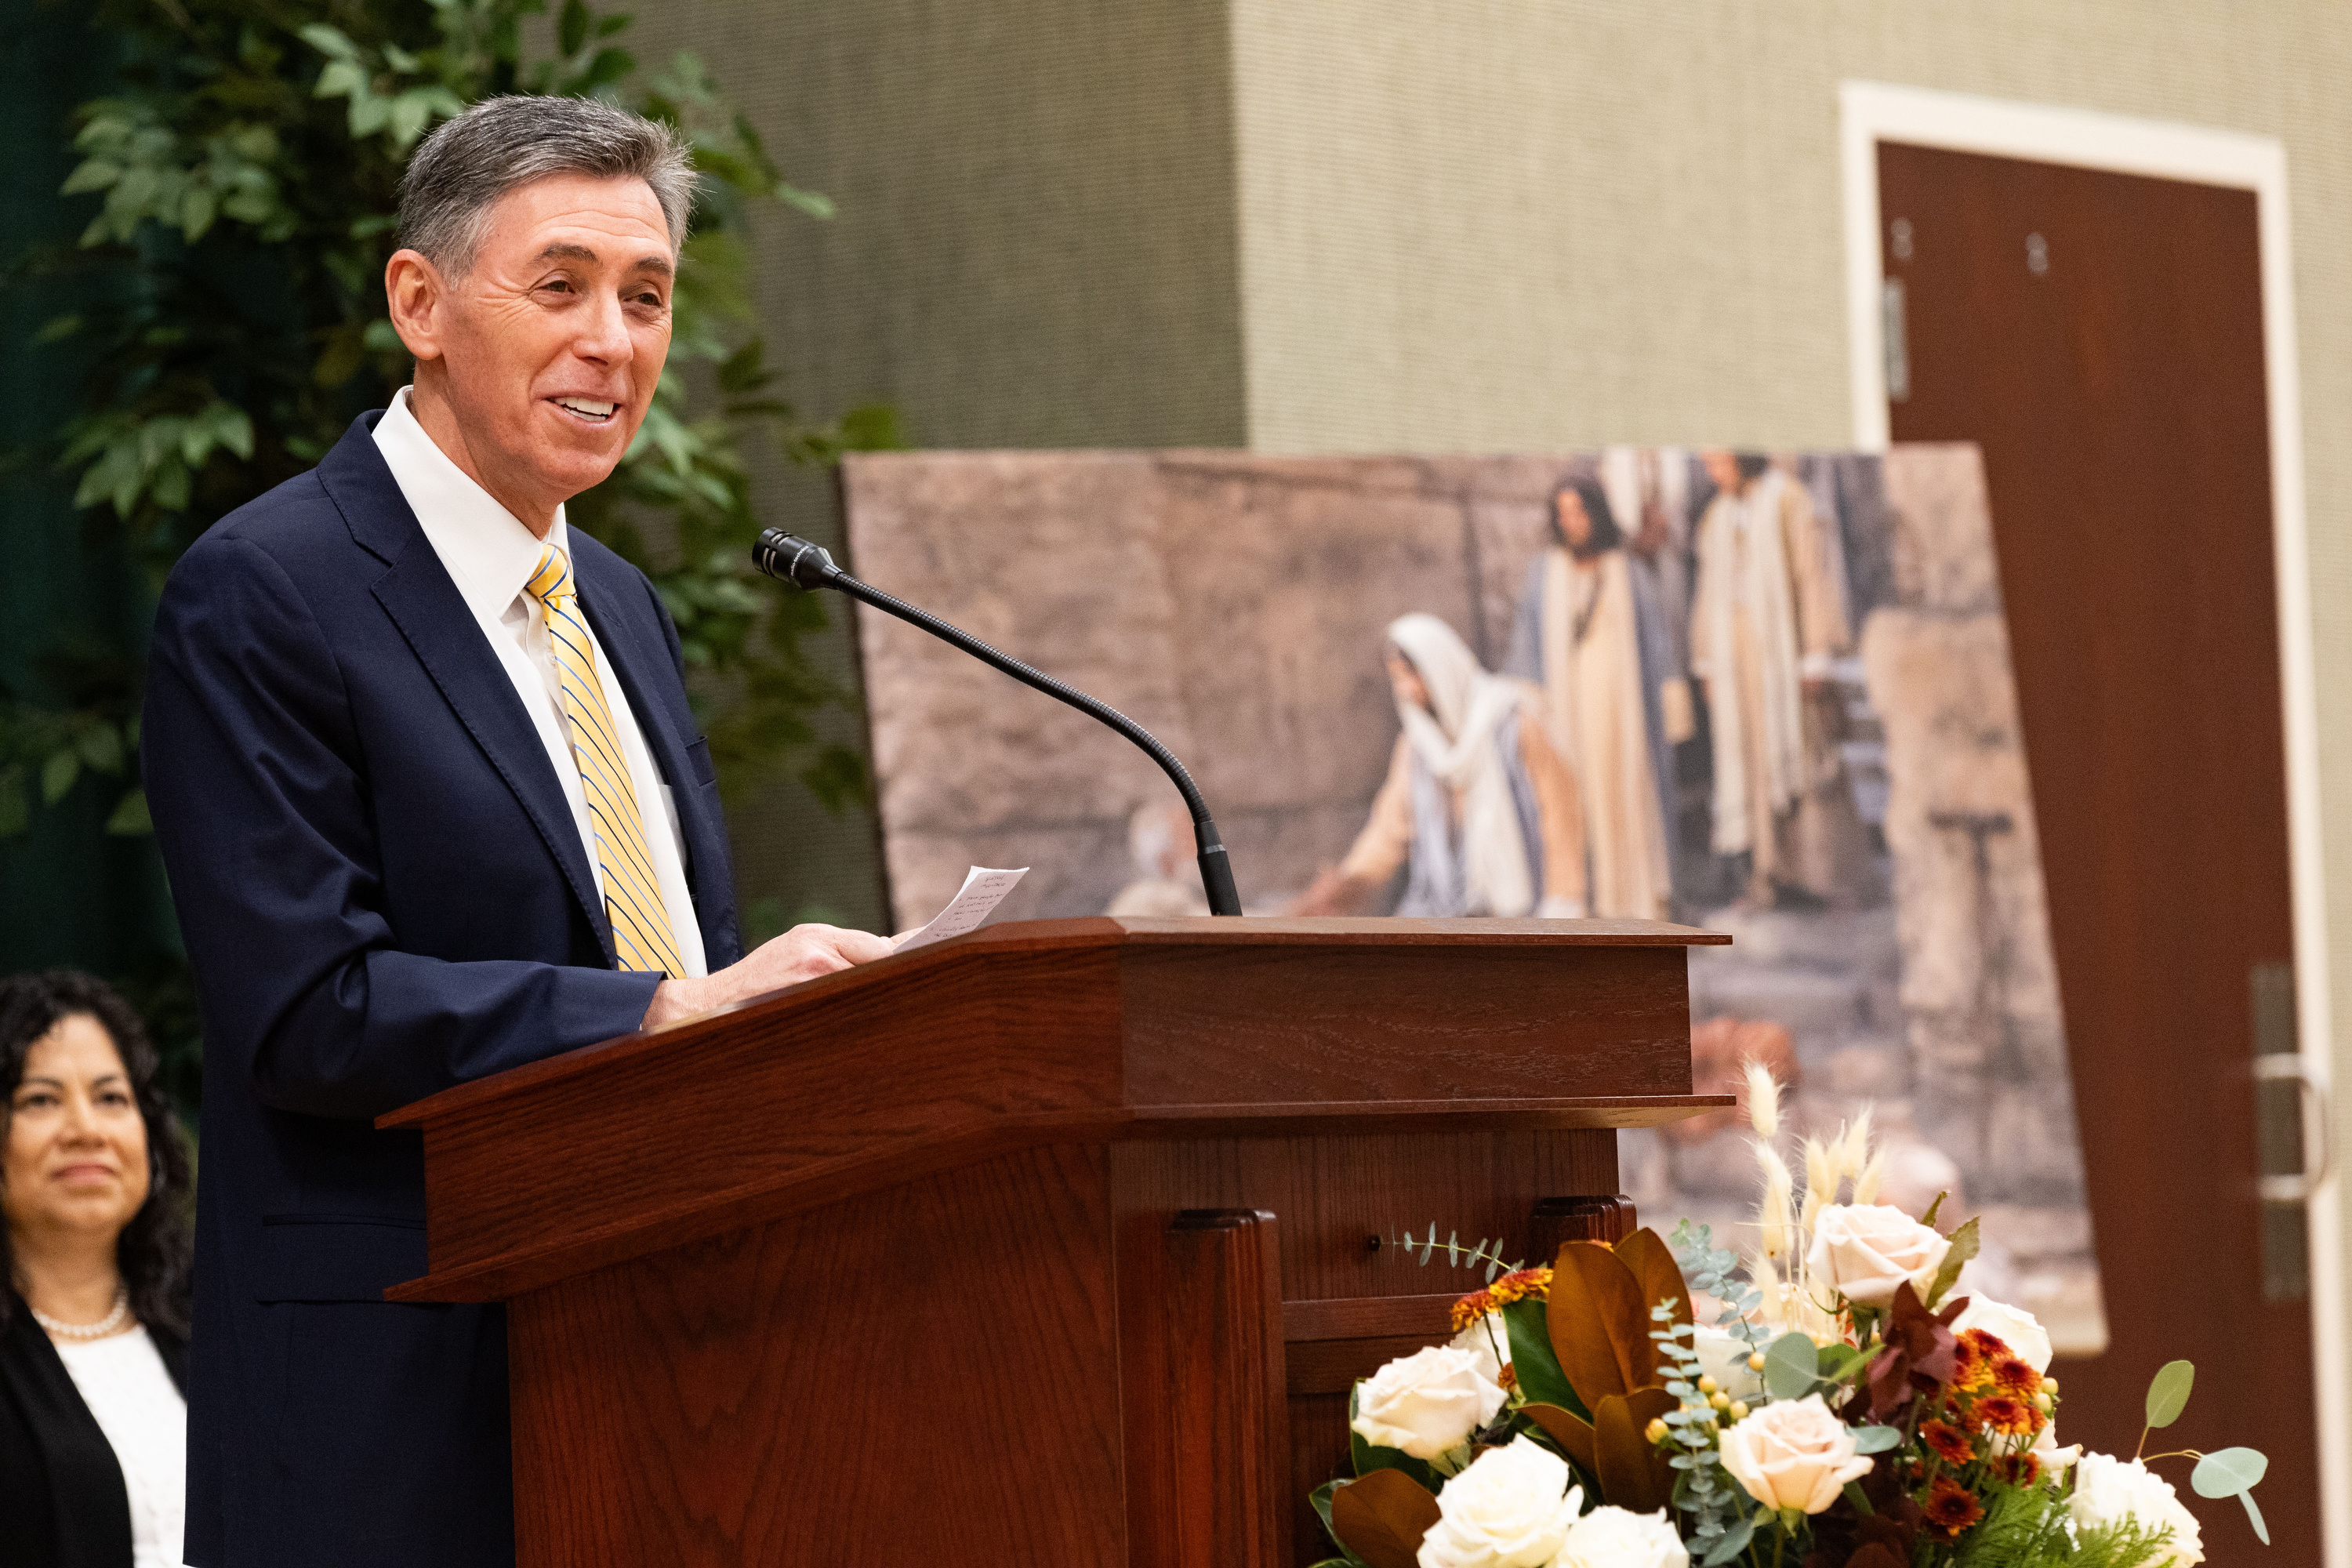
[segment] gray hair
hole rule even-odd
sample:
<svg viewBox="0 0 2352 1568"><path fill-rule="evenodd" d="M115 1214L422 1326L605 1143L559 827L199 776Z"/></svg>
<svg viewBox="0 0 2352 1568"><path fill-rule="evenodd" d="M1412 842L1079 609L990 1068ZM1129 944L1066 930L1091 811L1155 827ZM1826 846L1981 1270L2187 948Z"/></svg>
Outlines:
<svg viewBox="0 0 2352 1568"><path fill-rule="evenodd" d="M538 179L566 174L645 180L663 209L674 261L686 237L697 178L688 141L671 127L592 99L511 95L486 99L433 130L413 154L399 184L398 241L453 274L469 269L486 233L490 209L505 193Z"/></svg>

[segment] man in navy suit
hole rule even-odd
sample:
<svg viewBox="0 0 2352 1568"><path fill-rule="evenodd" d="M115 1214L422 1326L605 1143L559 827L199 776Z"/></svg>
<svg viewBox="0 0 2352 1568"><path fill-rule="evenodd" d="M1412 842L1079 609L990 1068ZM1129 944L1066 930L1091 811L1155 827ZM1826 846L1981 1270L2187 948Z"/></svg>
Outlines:
<svg viewBox="0 0 2352 1568"><path fill-rule="evenodd" d="M422 144L402 185L402 247L386 268L393 321L417 363L413 386L354 425L317 468L222 520L178 563L159 607L142 735L147 789L201 994L207 1062L190 1410L187 1560L208 1568L500 1565L514 1560L503 1308L385 1303L384 1289L426 1272L421 1140L373 1129L373 1118L440 1089L883 956L888 946L867 933L803 926L742 957L713 764L687 703L677 635L645 576L564 521L563 502L608 476L646 416L669 346L671 290L693 184L686 145L667 129L591 101L508 97L475 107Z"/></svg>

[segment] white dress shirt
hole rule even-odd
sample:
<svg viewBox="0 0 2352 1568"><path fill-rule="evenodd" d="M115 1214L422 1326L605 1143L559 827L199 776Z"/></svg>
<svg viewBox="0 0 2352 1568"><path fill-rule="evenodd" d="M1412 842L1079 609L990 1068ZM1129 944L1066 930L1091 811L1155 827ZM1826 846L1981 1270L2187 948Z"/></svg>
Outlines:
<svg viewBox="0 0 2352 1568"><path fill-rule="evenodd" d="M529 713L565 795L602 899L604 879L581 776L562 705L560 671L549 644L542 605L524 592L549 543L571 554L566 521L560 506L546 541L540 540L444 453L409 411L410 388L402 388L375 426L373 439L433 548L460 592ZM674 796L658 773L614 668L591 629L590 637L601 684L613 716L645 829L648 853L686 976L705 975L708 963L685 871L685 857Z"/></svg>
<svg viewBox="0 0 2352 1568"><path fill-rule="evenodd" d="M130 1509L134 1568L176 1568L183 1561L186 1461L186 1407L144 1325L95 1341L59 1341L56 1347L60 1360L114 1453L123 1477Z"/></svg>

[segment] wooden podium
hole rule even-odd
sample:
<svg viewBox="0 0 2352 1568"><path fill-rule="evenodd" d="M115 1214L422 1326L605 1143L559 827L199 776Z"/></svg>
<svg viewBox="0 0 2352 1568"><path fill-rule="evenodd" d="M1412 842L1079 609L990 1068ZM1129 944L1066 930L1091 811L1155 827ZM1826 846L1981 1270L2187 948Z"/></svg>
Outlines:
<svg viewBox="0 0 2352 1568"><path fill-rule="evenodd" d="M1685 946L1729 940L1669 925L1589 921L1092 919L1002 925L650 1034L628 1037L450 1090L383 1119L425 1135L431 1274L388 1292L394 1300L508 1302L518 1544L521 1568L756 1564L1278 1567L1327 1555L1305 1494L1345 1468L1347 1389L1387 1357L1448 1337L1447 1306L1480 1279L1381 1243L1407 1227L1489 1237L1536 1261L1570 1236L1611 1237L1628 1225L1611 1132L1731 1103L1691 1090Z"/></svg>

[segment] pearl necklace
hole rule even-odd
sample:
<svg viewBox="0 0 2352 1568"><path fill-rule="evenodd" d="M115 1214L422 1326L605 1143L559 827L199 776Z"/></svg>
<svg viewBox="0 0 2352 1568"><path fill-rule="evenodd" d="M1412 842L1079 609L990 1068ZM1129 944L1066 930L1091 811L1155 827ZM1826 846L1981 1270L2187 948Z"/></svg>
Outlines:
<svg viewBox="0 0 2352 1568"><path fill-rule="evenodd" d="M84 1325L69 1324L50 1317L35 1309L29 1309L37 1324L52 1334L73 1340L95 1340L109 1336L120 1329L130 1310L127 1288L119 1288L112 1309L107 1316L95 1323Z"/></svg>

